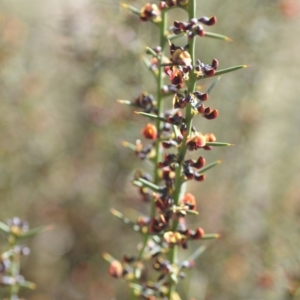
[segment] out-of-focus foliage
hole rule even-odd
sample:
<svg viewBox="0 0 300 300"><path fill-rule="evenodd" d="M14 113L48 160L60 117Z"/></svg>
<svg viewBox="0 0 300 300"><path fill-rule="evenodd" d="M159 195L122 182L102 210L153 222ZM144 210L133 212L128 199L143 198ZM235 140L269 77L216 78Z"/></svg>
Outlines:
<svg viewBox="0 0 300 300"><path fill-rule="evenodd" d="M119 258L125 253L132 254L140 237L110 216L109 210L112 206L133 217L146 209L130 182L134 168L150 168L145 162L139 162L129 150L121 147L121 140L136 141L145 120L133 115L129 109L116 103L116 98L133 99L142 90L153 91L153 80L140 60L145 45L156 46L156 37L150 26L140 22L137 17L120 8L117 1L100 0L48 1L25 1L7 0L0 3L0 162L1 220L17 215L30 222L32 227L52 224L53 229L40 234L31 241L32 253L23 266L26 277L37 284L37 289L26 296L31 300L63 299L67 300L126 299L125 285L107 276L107 265L100 256L104 250ZM223 77L211 95L210 104L221 112L218 120L212 123L204 119L196 126L204 132L213 132L219 140L232 142L236 146L210 152L207 161L223 158L223 164L209 171L207 181L193 186L201 214L193 221L209 232L223 232L224 238L211 243L182 287L186 294L186 298L222 300L239 299L299 299L300 290L299 217L300 120L299 116L300 72L300 3L296 0L276 0L270 1L250 0L202 1L198 3L199 15L217 15L219 21L213 30L227 35L234 39L232 43L199 39L197 49L198 57L207 64L214 57L220 61L220 68L241 64L251 64L250 68ZM140 8L144 2L140 0L129 3ZM174 18L183 13L174 10ZM203 82L205 90L210 80ZM188 256L190 249L181 255ZM1 251L6 247L1 243Z"/></svg>

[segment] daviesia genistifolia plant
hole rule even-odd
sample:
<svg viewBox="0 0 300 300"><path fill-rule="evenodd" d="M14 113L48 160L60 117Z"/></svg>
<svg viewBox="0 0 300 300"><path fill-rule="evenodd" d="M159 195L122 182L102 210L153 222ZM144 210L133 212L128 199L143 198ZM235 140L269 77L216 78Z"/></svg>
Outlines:
<svg viewBox="0 0 300 300"><path fill-rule="evenodd" d="M214 38L229 41L227 36L206 31L218 21L215 16L209 17L196 15L196 0L169 0L156 3L147 3L140 9L124 4L122 6L138 16L140 20L156 26L158 33L157 45L146 47L146 55L143 59L147 69L153 75L157 85L155 96L144 91L133 100L119 100L120 103L133 107L134 112L146 120L140 132L147 144L138 139L133 144L124 140L123 145L134 151L140 160L149 160L153 166L152 174L141 171L136 172L133 181L145 203L150 206L148 217L143 215L132 221L117 210L112 210L112 214L141 235L141 242L135 255L125 255L121 262L105 252L104 257L110 264L109 273L112 277L128 280L130 290L130 299L181 299L176 287L185 274L186 270L193 267L193 261L204 251L202 246L184 261L178 261L178 249L187 249L189 243L196 243L220 237L218 233L205 233L204 228L188 228L185 221L187 217L197 215L196 196L186 191L186 182L192 180L200 182L205 181L205 172L220 163L220 161L206 163L202 150L211 150L215 147L226 146L231 144L218 141L213 133L201 133L193 124L194 118L203 117L207 120L215 120L218 116L218 110L207 105L211 90L215 87L220 75L246 67L242 65L219 70L219 61L213 57L208 65L195 55L195 43L197 38ZM167 14L172 9L183 9L186 13L186 19L182 21L174 20L171 27L167 29ZM208 89L203 91L199 87L199 81L208 77L216 77ZM186 44L182 46L176 43L176 39L181 36L186 37ZM167 104L172 100L173 110L166 110Z"/></svg>
<svg viewBox="0 0 300 300"><path fill-rule="evenodd" d="M29 255L30 249L23 244L25 239L30 238L42 232L45 228L43 227L38 227L30 229L27 221L22 220L17 217L13 217L5 222L0 222L0 230L4 235L6 239L7 245L5 247L2 242L2 248L6 248L6 251L0 254L0 287L3 289L0 291L1 295L5 295L6 298L0 298L6 300L20 300L20 290L25 288L30 289L35 289L35 284L25 279L21 272L21 263L22 257Z"/></svg>

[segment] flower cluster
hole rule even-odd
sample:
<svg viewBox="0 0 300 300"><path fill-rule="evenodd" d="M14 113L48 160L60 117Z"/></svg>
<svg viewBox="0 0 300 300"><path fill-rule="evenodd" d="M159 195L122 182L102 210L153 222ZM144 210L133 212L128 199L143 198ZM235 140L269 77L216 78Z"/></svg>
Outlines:
<svg viewBox="0 0 300 300"><path fill-rule="evenodd" d="M201 36L201 37L205 36L205 31L203 27L200 23L210 26L214 25L217 21L216 17L214 15L210 18L204 16L198 19L196 18L191 19L189 22L176 21L175 20L173 25L170 29L173 33L177 35L182 33L186 33L190 39L196 36Z"/></svg>
<svg viewBox="0 0 300 300"><path fill-rule="evenodd" d="M20 274L20 260L22 256L26 256L30 254L30 249L26 246L22 245L20 242L21 239L33 236L39 233L43 228L39 228L29 229L28 222L22 220L17 217L8 220L4 223L0 222L0 230L5 233L9 247L9 249L0 255L0 285L8 288L10 299L19 299L18 296L19 290L22 286L24 288L35 289L35 284L29 281L25 280L24 276Z"/></svg>
<svg viewBox="0 0 300 300"><path fill-rule="evenodd" d="M228 143L217 142L214 133L203 134L193 126L193 117L201 116L208 120L218 118L219 111L203 104L209 99L209 94L218 80L214 81L206 91L201 91L196 85L197 81L206 78L233 71L246 66L239 66L218 71L219 61L213 57L211 64L205 64L195 57L195 39L199 36L211 36L229 41L227 37L205 31L202 25L211 26L217 22L216 16L196 18L195 13L196 0L170 0L157 4L147 3L140 10L126 5L128 9L137 14L141 20L155 23L160 30L160 45L153 47L147 47L146 54L152 56L144 60L146 66L155 77L158 92L155 97L145 92L141 93L134 101L120 100L118 102L138 108L137 114L148 119L146 123L141 130L142 139L137 139L135 143L123 142L124 146L133 150L140 159L149 160L153 165L153 177L146 171L137 171L132 182L138 189L143 201L151 205L150 216L141 216L134 220L130 220L120 212L113 210L113 215L137 232L143 235L143 242L138 248L138 255L131 257L124 257L122 262L105 253L104 258L110 262L109 274L113 277L129 280L132 291L132 299L176 299L180 299L175 290L175 285L184 275L183 270L193 266L192 260L179 262L176 257L176 248L187 249L190 242L197 240L202 240L218 238L219 234L206 234L201 226L191 230L186 224L186 216L191 215L197 215L197 205L195 195L185 191L185 182L191 180L202 182L205 178L205 172L221 162L206 163L206 159L200 154L193 158L194 151L211 150L216 146L228 146ZM168 33L166 29L167 12L170 8L177 6L187 11L189 21L174 21ZM187 35L187 46L181 47L170 41L180 35ZM168 96L172 97L173 109L164 111L164 103L168 101ZM156 281L150 273L147 261L151 261L153 271L157 273ZM169 56L164 54L165 48L169 43Z"/></svg>

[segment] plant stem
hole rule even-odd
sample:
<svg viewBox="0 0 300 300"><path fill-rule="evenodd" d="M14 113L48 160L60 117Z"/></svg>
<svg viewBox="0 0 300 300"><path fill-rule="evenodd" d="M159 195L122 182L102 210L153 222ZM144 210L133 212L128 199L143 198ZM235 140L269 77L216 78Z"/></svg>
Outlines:
<svg viewBox="0 0 300 300"><path fill-rule="evenodd" d="M13 250L12 253L10 269L10 274L15 280L17 277L20 273L20 253L16 252L14 248L15 247L17 243L16 244L15 238L14 241L9 245L11 246ZM19 286L18 282L16 282L10 286L10 293L9 291L10 300L13 300L17 298L18 296Z"/></svg>
<svg viewBox="0 0 300 300"><path fill-rule="evenodd" d="M178 153L178 160L179 166L176 171L175 182L175 188L173 194L174 204L177 205L179 204L180 198L184 191L185 185L182 184L182 164L184 160L187 151L186 142L191 133L193 116L192 109L191 105L186 105L186 114L185 116L187 128L187 132L183 139L180 147ZM196 17L196 0L189 0L187 11L188 13L189 20ZM188 40L188 51L190 55L193 65L195 64L195 39L194 37ZM188 92L190 93L194 92L197 78L193 70L192 70L189 75ZM170 250L169 258L171 265L175 266L177 258L178 246L174 245ZM169 284L168 299L171 299L172 295L176 288L174 280L169 276ZM174 219L172 226L172 231L176 231L179 223L178 219Z"/></svg>
<svg viewBox="0 0 300 300"><path fill-rule="evenodd" d="M158 56L158 74L156 78L157 89L157 93L156 97L157 101L157 111L158 111L157 115L162 118L164 109L163 104L163 97L162 93L163 81L163 69L161 66L163 59L163 50L167 40L165 35L167 22L166 17L166 13L163 9L161 16L162 20L159 25L159 45L161 48L161 55ZM160 180L160 176L158 167L157 167L162 158L163 150L159 138L156 142L155 147L154 172L154 184L158 185ZM138 261L143 260L143 255L149 239L151 235L150 235L150 227L147 232L144 236L143 244L140 251L138 255ZM159 117L156 121L156 128L160 134L163 124L162 120ZM156 211L155 207L155 203L153 199L151 206L150 218L156 217L155 216ZM131 295L130 299L134 300L136 297L134 293L134 287L131 290ZM133 283L137 283L138 278L136 276L136 272L135 270L134 275Z"/></svg>

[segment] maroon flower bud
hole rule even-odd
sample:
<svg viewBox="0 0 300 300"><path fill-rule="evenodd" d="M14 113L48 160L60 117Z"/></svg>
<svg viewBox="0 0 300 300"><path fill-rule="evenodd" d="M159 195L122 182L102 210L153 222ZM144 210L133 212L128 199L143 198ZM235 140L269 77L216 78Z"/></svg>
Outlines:
<svg viewBox="0 0 300 300"><path fill-rule="evenodd" d="M206 176L204 174L200 174L196 173L195 172L194 177L195 180L200 182L205 180Z"/></svg>
<svg viewBox="0 0 300 300"><path fill-rule="evenodd" d="M163 148L168 149L172 147L173 147L177 146L177 142L173 140L168 140L170 141L163 141L162 144Z"/></svg>
<svg viewBox="0 0 300 300"><path fill-rule="evenodd" d="M192 25L194 25L198 23L198 20L196 18L192 18L189 23Z"/></svg>
<svg viewBox="0 0 300 300"><path fill-rule="evenodd" d="M201 239L205 234L204 230L200 227L198 227L195 232L195 234L194 232L191 236L192 239Z"/></svg>
<svg viewBox="0 0 300 300"><path fill-rule="evenodd" d="M180 22L175 20L173 23L173 25L174 27L179 29L180 27Z"/></svg>
<svg viewBox="0 0 300 300"><path fill-rule="evenodd" d="M170 54L172 55L177 48L176 48L175 44L172 43L170 46Z"/></svg>
<svg viewBox="0 0 300 300"><path fill-rule="evenodd" d="M206 160L205 162L205 157L204 159L201 155L195 163L192 163L192 166L197 169L198 169L202 168L205 164Z"/></svg>
<svg viewBox="0 0 300 300"><path fill-rule="evenodd" d="M126 255L123 256L123 261L126 263L130 263L135 261L136 259L136 257L132 256L130 257Z"/></svg>
<svg viewBox="0 0 300 300"><path fill-rule="evenodd" d="M205 75L209 77L216 75L215 74L215 70L212 68L205 68L204 71Z"/></svg>
<svg viewBox="0 0 300 300"><path fill-rule="evenodd" d="M186 135L187 131L187 125L184 123L182 123L180 129L181 134L184 136Z"/></svg>
<svg viewBox="0 0 300 300"><path fill-rule="evenodd" d="M211 67L215 70L218 68L219 64L218 60L217 59L213 59L212 62Z"/></svg>
<svg viewBox="0 0 300 300"><path fill-rule="evenodd" d="M177 157L177 155L173 153L166 153L164 156L165 161L172 162L176 161Z"/></svg>
<svg viewBox="0 0 300 300"><path fill-rule="evenodd" d="M203 114L205 110L205 107L202 103L197 109L199 113L199 114Z"/></svg>
<svg viewBox="0 0 300 300"><path fill-rule="evenodd" d="M188 28L189 24L184 22L178 22L178 27L181 31L185 31L189 29Z"/></svg>
<svg viewBox="0 0 300 300"><path fill-rule="evenodd" d="M194 66L191 65L187 66L183 66L182 69L183 73L185 73L185 74L191 71L192 71L193 67Z"/></svg>
<svg viewBox="0 0 300 300"><path fill-rule="evenodd" d="M191 31L189 31L188 34L188 39L192 40L190 39L194 38L195 34Z"/></svg>
<svg viewBox="0 0 300 300"><path fill-rule="evenodd" d="M198 99L202 101L206 101L208 98L208 94L206 93L202 93L198 91L197 91L193 93L196 97Z"/></svg>
<svg viewBox="0 0 300 300"><path fill-rule="evenodd" d="M184 238L181 243L182 248L186 250L188 247L187 242ZM181 272L180 271L179 275L182 279L183 278L185 277L185 273Z"/></svg>
<svg viewBox="0 0 300 300"><path fill-rule="evenodd" d="M211 108L210 107L206 107L204 110L204 114L209 114L211 112Z"/></svg>
<svg viewBox="0 0 300 300"><path fill-rule="evenodd" d="M182 117L182 113L179 109L173 116L169 116L166 118L168 123L175 125L177 125L181 124L183 118Z"/></svg>
<svg viewBox="0 0 300 300"><path fill-rule="evenodd" d="M216 16L212 16L211 18L206 17L202 17L198 19L198 21L208 26L210 26L214 25L217 21L217 20Z"/></svg>
<svg viewBox="0 0 300 300"><path fill-rule="evenodd" d="M218 117L218 110L215 109L213 110L207 114L204 115L204 116L206 119L210 120L214 119Z"/></svg>
<svg viewBox="0 0 300 300"><path fill-rule="evenodd" d="M186 167L183 172L185 176L188 180L190 180L194 178L194 170L190 167Z"/></svg>
<svg viewBox="0 0 300 300"><path fill-rule="evenodd" d="M205 32L203 27L199 24L195 26L194 29L195 34L202 37L205 36Z"/></svg>

